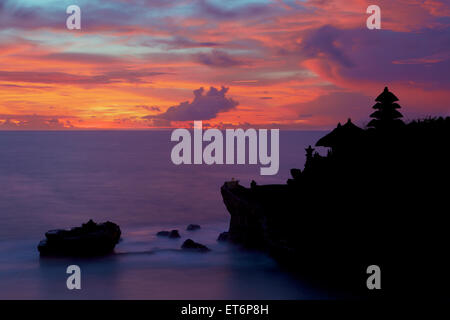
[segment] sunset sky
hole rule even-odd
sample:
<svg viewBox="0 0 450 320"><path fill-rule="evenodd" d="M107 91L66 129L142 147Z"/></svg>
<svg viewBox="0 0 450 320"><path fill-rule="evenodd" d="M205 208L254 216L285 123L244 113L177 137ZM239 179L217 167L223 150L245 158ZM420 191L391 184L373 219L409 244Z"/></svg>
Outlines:
<svg viewBox="0 0 450 320"><path fill-rule="evenodd" d="M184 127L192 125L193 120L203 120L204 125L218 127L258 127L305 130L330 128L350 117L359 125L367 124L374 98L387 86L399 97L405 120L432 115L450 115L450 1L446 0L212 0L68 0L0 0L0 129L30 129L37 130L81 128L115 128L130 129ZM81 9L81 30L67 30L66 25L66 7L77 4ZM370 30L366 28L367 6L376 3L381 9L381 30Z"/></svg>

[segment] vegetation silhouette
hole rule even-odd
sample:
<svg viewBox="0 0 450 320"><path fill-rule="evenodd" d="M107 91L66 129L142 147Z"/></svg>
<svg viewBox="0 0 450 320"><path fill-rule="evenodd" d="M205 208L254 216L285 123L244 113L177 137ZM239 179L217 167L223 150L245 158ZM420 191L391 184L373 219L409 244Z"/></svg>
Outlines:
<svg viewBox="0 0 450 320"><path fill-rule="evenodd" d="M395 95L386 88L376 99L375 112L371 114L372 120L366 129L359 128L349 120L343 125L339 124L333 131L317 141L316 146L330 147L327 156L321 156L310 146L306 151L306 161L304 169L292 169L286 185L254 185L249 189L237 184L223 184L221 191L226 206L231 215L228 238L233 242L266 250L306 279L330 289L342 290L359 297L366 295L385 296L401 294L415 296L447 296L448 276L447 248L449 244L448 205L450 117L430 118L403 123ZM369 291L366 286L367 267L374 264L381 268L381 290Z"/></svg>

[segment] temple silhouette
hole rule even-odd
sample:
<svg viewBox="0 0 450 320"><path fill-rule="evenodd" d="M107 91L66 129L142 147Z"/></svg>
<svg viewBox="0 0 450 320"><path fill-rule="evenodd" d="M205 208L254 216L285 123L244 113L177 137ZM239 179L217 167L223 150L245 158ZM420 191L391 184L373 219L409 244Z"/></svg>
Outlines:
<svg viewBox="0 0 450 320"><path fill-rule="evenodd" d="M398 127L404 124L402 120L400 120L403 116L397 109L402 108L396 103L399 99L385 87L384 90L375 100L377 103L372 108L377 110L369 116L374 119L369 122L368 127L372 127L378 129L383 129L387 128Z"/></svg>
<svg viewBox="0 0 450 320"><path fill-rule="evenodd" d="M328 147L328 153L323 157L310 146L306 149L306 161L303 169L291 169L291 178L283 185L257 185L255 181L249 189L238 184L230 185L226 183L220 188L224 202L231 216L228 238L242 245L267 251L294 272L316 284L327 288L345 291L357 296L376 295L366 289L366 268L373 263L381 268L384 296L400 294L419 296L424 289L432 295L448 296L444 286L450 284L446 274L449 265L446 254L450 240L448 216L449 151L450 117L431 117L404 123L397 97L386 87L377 98L367 127L361 129L349 119L316 142L316 147Z"/></svg>

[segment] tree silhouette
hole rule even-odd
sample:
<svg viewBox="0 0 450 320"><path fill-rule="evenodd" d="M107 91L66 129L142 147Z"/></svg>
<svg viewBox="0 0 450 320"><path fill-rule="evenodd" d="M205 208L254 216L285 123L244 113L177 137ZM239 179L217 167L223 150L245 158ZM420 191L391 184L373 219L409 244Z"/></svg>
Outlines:
<svg viewBox="0 0 450 320"><path fill-rule="evenodd" d="M403 116L397 109L401 108L401 106L395 102L399 100L396 96L385 87L384 90L375 100L377 103L372 108L377 110L369 116L374 119L369 122L368 127L379 129L383 129L396 127L400 126L404 124L401 119Z"/></svg>

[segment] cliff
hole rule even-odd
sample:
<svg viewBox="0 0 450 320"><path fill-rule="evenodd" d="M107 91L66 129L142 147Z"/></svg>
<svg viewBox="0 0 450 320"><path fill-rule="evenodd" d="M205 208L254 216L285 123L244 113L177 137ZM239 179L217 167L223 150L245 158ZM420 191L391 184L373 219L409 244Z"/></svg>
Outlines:
<svg viewBox="0 0 450 320"><path fill-rule="evenodd" d="M450 155L450 118L430 118L405 124L398 120L397 113L392 126L384 117L382 122L375 122L377 127L364 129L358 128L349 121L318 141L318 145L324 145L330 148L328 156L321 156L311 147L306 150L307 161L304 168L291 170L292 177L286 184L259 186L253 183L251 188L246 188L236 183L225 183L221 188L222 197L231 217L229 231L230 240L243 246L266 250L296 272L308 275L315 274L329 283L341 277L340 285L348 288L352 282L361 290L365 289L365 267L375 264L387 271L385 278L391 288L404 292L406 288L442 288L443 284L448 282L443 275L449 266L445 255L450 243L447 205Z"/></svg>

